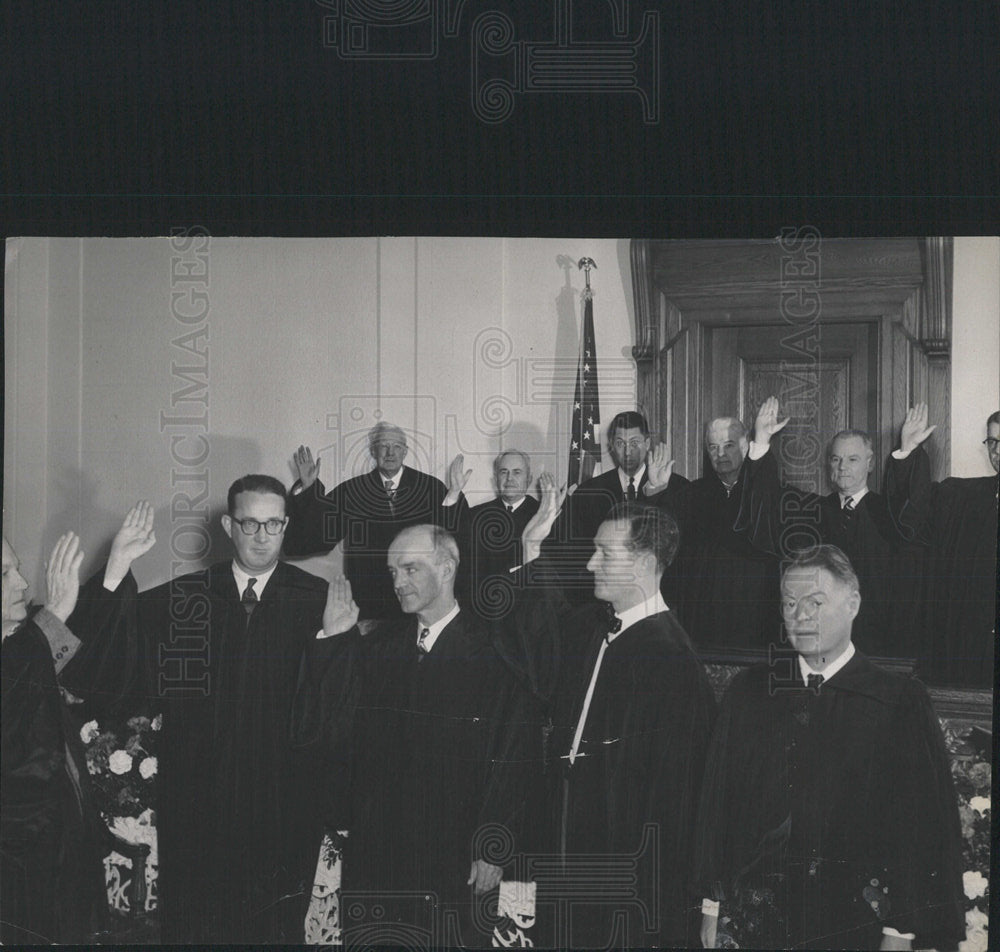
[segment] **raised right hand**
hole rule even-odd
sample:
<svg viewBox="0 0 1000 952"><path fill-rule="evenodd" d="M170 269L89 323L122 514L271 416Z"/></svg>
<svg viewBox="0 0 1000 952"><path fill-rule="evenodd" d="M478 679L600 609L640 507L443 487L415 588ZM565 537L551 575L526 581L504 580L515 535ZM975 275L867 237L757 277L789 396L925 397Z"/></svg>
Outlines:
<svg viewBox="0 0 1000 952"><path fill-rule="evenodd" d="M538 484L540 496L539 509L525 527L522 533L522 543L525 561L530 561L529 553L533 553L532 557L537 557L538 548L549 534L567 496L566 487L559 488L554 476L544 471L539 477Z"/></svg>
<svg viewBox="0 0 1000 952"><path fill-rule="evenodd" d="M647 486L650 492L656 492L667 487L671 477L675 461L669 457L669 451L666 443L658 443L647 459Z"/></svg>
<svg viewBox="0 0 1000 952"><path fill-rule="evenodd" d="M293 466L297 480L301 482L302 490L308 489L318 478L321 460L318 456L314 462L311 449L301 444L293 455Z"/></svg>
<svg viewBox="0 0 1000 952"><path fill-rule="evenodd" d="M341 634L351 629L357 622L359 615L359 608L353 599L350 582L342 575L330 581L323 618L323 637Z"/></svg>
<svg viewBox="0 0 1000 952"><path fill-rule="evenodd" d="M754 427L754 442L765 445L769 443L773 435L785 427L790 418L779 421L778 416L779 403L776 397L770 396L764 401L759 410Z"/></svg>
<svg viewBox="0 0 1000 952"><path fill-rule="evenodd" d="M148 501L142 500L130 509L113 541L105 575L105 579L121 579L127 574L133 562L152 548L155 543L154 520L154 510Z"/></svg>
<svg viewBox="0 0 1000 952"><path fill-rule="evenodd" d="M45 608L64 623L72 613L77 601L79 589L79 570L85 554L79 549L79 538L71 531L60 536L46 564L46 574L47 596Z"/></svg>

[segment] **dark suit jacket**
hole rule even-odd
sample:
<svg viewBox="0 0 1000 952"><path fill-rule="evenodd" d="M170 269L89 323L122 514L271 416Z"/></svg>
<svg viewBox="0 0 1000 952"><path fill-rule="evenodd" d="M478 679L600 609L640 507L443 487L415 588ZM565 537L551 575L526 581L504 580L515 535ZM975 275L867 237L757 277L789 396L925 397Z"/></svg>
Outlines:
<svg viewBox="0 0 1000 952"><path fill-rule="evenodd" d="M459 535L462 557L456 587L459 602L484 618L493 619L509 607L512 594L512 581L508 571L522 562L521 535L526 525L539 509L538 499L527 496L513 514L507 512L506 505L499 497L467 510Z"/></svg>
<svg viewBox="0 0 1000 952"><path fill-rule="evenodd" d="M284 550L287 556L303 556L327 552L344 540L344 573L351 583L353 596L364 617L386 617L400 614L386 565L388 547L401 529L418 524L437 524L456 532L464 505L464 497L453 507L442 507L448 490L440 480L408 467L403 467L391 506L384 488L383 478L377 469L340 483L329 494L320 480L307 490L288 496L289 525L285 535Z"/></svg>

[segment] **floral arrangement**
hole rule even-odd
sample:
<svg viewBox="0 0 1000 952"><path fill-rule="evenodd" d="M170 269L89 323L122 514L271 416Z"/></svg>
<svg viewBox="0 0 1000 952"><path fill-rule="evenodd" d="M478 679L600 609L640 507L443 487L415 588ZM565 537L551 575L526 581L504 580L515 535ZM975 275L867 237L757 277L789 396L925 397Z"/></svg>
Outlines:
<svg viewBox="0 0 1000 952"><path fill-rule="evenodd" d="M959 805L963 844L966 939L959 945L960 952L986 952L989 946L988 937L989 882L991 847L990 828L992 767L988 757L991 738L979 743L972 742L974 729L954 730L943 721L946 744L951 755L951 768Z"/></svg>
<svg viewBox="0 0 1000 952"><path fill-rule="evenodd" d="M94 719L83 725L80 735L86 749L86 761L98 807L107 822L111 823L114 818L136 818L146 816L148 825L155 822L156 777L158 772L157 741L162 724L162 715L153 717L133 716L122 722L101 725Z"/></svg>

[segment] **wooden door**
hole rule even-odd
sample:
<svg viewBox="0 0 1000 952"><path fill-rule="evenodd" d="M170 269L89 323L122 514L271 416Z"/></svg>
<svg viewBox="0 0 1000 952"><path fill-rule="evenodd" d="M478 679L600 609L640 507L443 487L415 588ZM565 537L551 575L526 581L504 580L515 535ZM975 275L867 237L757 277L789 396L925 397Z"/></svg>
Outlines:
<svg viewBox="0 0 1000 952"><path fill-rule="evenodd" d="M879 327L873 323L830 323L811 329L808 339L787 326L740 325L705 326L704 346L705 378L710 384L703 392L702 420L723 416L738 416L751 430L760 404L770 395L778 396L781 416L790 416L790 422L775 440L773 447L785 481L801 489L822 493L829 491L825 473L826 446L834 433L847 428L861 429L877 435L878 364L876 358ZM877 485L882 462L878 462L872 485Z"/></svg>

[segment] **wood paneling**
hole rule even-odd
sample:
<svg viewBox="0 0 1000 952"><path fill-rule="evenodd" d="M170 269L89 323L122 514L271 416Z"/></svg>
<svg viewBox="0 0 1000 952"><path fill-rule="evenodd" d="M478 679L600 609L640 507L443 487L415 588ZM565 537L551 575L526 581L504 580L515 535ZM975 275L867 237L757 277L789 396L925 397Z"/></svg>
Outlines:
<svg viewBox="0 0 1000 952"><path fill-rule="evenodd" d="M951 238L823 239L812 229L800 229L775 241L632 241L631 255L635 308L639 398L654 431L670 441L679 472L693 478L702 472L702 424L712 415L735 412L752 425L752 393L738 383L765 375L764 364L790 360L776 345L782 333L799 335L803 346L812 346L829 388L836 365L846 359L849 367L849 425L868 429L875 443L879 478L886 454L897 446L898 432L909 405L928 401L937 430L926 443L935 479L948 475L950 363ZM727 329L745 336L743 362L723 367L720 346ZM863 338L855 338L846 354L833 328L857 324ZM831 427L846 414L822 412L818 426ZM818 434L822 443L833 434L831 430Z"/></svg>

